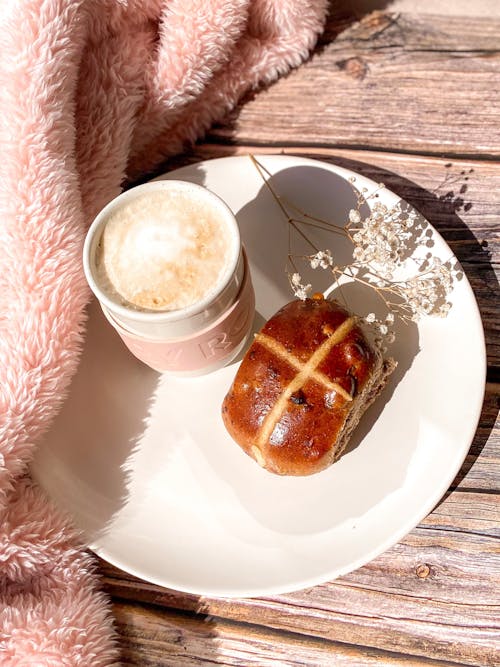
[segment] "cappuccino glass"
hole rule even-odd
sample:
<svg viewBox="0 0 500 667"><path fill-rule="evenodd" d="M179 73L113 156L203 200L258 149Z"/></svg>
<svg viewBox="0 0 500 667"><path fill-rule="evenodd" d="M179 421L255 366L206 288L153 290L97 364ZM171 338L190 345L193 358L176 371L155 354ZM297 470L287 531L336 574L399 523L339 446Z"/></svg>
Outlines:
<svg viewBox="0 0 500 667"><path fill-rule="evenodd" d="M201 186L184 181L162 180L148 183L129 189L110 202L97 216L88 231L84 246L83 265L87 281L99 301L105 316L134 355L156 370L177 375L197 375L209 372L227 364L241 351L252 327L255 303L247 259L242 247L237 223L231 210L218 196Z"/></svg>

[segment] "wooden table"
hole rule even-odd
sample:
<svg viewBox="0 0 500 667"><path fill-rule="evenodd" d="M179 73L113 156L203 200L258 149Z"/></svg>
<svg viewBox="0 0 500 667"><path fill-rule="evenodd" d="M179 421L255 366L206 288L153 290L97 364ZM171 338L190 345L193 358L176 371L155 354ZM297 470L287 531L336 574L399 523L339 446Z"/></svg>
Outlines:
<svg viewBox="0 0 500 667"><path fill-rule="evenodd" d="M488 379L482 416L468 457L445 497L428 517L404 539L368 565L334 581L304 591L265 598L233 600L195 597L145 583L100 561L105 588L111 596L125 664L185 667L197 665L286 666L397 665L500 665L500 592L499 489L500 429L497 419L500 391L499 289L495 270L500 259L499 225L500 211L500 20L382 13L367 14L359 21L343 9L330 16L325 35L309 63L268 89L251 97L224 123L214 128L192 154L181 158L184 162L243 152L281 152L311 156L346 166L385 184L416 207L440 231L461 262L475 292L482 315L487 340Z"/></svg>

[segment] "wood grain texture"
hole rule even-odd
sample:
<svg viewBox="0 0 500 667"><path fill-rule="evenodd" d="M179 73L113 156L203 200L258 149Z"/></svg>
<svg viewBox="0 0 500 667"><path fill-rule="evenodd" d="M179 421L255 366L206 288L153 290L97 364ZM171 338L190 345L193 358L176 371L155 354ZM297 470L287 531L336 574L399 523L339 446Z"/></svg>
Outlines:
<svg viewBox="0 0 500 667"><path fill-rule="evenodd" d="M143 584L127 576L117 575L110 566L103 566L108 591L123 602L126 598L152 605L185 628L185 616L176 617L174 609L188 609L194 619L209 617L215 628L225 627L225 621L237 622L239 635L249 641L256 625L260 634L269 636L269 629L299 638L306 646L310 638L330 642L321 646L331 657L354 645L380 653L410 656L414 664L419 664L418 659L430 658L470 665L495 666L499 657L500 579L500 562L497 539L477 532L483 519L469 506L465 523L461 530L456 527L467 501L447 499L446 524L455 511L453 529L423 524L400 543L368 565L336 581L296 593L266 599L234 600L199 598L165 590L150 584ZM134 614L134 644L143 643L137 649L148 655L148 626L140 614ZM280 655L273 646L281 641L278 635L261 647L260 664L267 664L265 656L276 658ZM226 648L224 633L219 633L219 654ZM172 639L163 629L161 641L170 646ZM498 525L499 508L497 496L493 503ZM290 664L303 664L290 659L296 652L287 648ZM130 628L120 628L122 635L129 638ZM482 500L491 512L491 500L486 498ZM313 653L316 664L329 664L323 662ZM219 664L247 664L243 661ZM469 529L475 523L475 532Z"/></svg>
<svg viewBox="0 0 500 667"><path fill-rule="evenodd" d="M215 664L242 667L258 666L263 667L325 667L352 665L359 667L373 667L377 665L395 666L408 665L409 660L417 667L452 667L460 663L403 655L393 651L382 651L322 640L289 632L277 632L259 625L233 622L200 613L193 615L181 614L149 605L141 605L118 602L113 605L113 610L121 637L122 665L131 665L173 667L189 667Z"/></svg>
<svg viewBox="0 0 500 667"><path fill-rule="evenodd" d="M487 384L483 406L477 429L470 449L461 468L456 477L451 487L471 492L477 491L492 493L500 493L500 423L498 419L500 407L500 384ZM471 504L475 502L474 496L470 500Z"/></svg>
<svg viewBox="0 0 500 667"><path fill-rule="evenodd" d="M465 665L488 667L500 664L500 396L500 294L498 284L500 249L498 193L500 189L500 50L500 21L485 18L372 14L357 22L345 1L341 12L333 2L331 17L317 52L306 65L247 101L188 155L168 163L162 171L194 161L236 154L285 152L330 161L382 182L417 208L441 233L462 264L478 301L486 336L489 382L479 423L470 451L448 492L434 510L402 540L362 568L312 589L265 598L229 600L188 595L141 581L101 561L99 567L106 591L111 594L125 665L200 667L205 665L312 666L432 665L438 667Z"/></svg>
<svg viewBox="0 0 500 667"><path fill-rule="evenodd" d="M247 101L224 122L211 131L212 140L280 145L295 144L380 149L432 154L500 156L500 131L498 91L500 87L500 21L488 18L400 15L377 12L337 33L338 23L329 33L333 41L327 44L305 65L254 98Z"/></svg>

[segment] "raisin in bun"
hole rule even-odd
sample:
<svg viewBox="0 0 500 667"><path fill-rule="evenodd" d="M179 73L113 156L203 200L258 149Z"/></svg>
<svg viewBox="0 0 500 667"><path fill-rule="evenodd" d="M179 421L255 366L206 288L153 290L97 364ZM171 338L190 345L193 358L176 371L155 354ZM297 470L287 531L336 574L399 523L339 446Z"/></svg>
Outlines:
<svg viewBox="0 0 500 667"><path fill-rule="evenodd" d="M363 413L378 395L395 366L393 359L384 360L380 351L369 343L355 317L335 302L319 298L294 300L277 312L263 327L246 354L223 404L222 415L228 432L244 451L269 471L284 475L308 475L324 469L340 457Z"/></svg>

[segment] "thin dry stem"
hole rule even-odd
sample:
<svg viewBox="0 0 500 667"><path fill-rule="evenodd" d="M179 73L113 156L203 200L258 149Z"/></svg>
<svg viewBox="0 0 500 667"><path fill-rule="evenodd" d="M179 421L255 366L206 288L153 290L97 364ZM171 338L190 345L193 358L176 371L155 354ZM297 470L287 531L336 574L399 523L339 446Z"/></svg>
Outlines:
<svg viewBox="0 0 500 667"><path fill-rule="evenodd" d="M432 277L433 271L441 265L436 262L429 263L429 268L424 270L425 262L419 266L417 276L409 280L392 280L393 271L402 263L408 235L405 230L413 225L414 220L408 225L396 224L394 219L395 211L383 205L377 210L377 217L382 213L384 219L380 222L370 216L375 213L375 207L367 219L361 219L360 208L370 200L379 197L379 193L385 186L381 183L370 195L367 188L358 189L354 187L355 177L350 178L357 202L357 216L350 212L344 227L308 213L279 194L271 184L272 173L251 154L251 160L285 218L288 226L288 252L286 267L291 266L294 271L293 275L288 274L293 291L298 298L305 299L312 285L303 285L294 259L308 261L312 268L330 268L342 300L347 305L339 280L343 275L375 291L389 311L393 311L406 323L436 308L433 314L445 316L450 307L449 303L438 305L444 291L447 295L451 285L451 268L443 286L439 273ZM350 240L357 250L350 264L343 266L335 264L330 250L320 250L303 230L302 225L341 235ZM292 254L293 230L314 250L315 255L296 255ZM388 260L387 275L381 275L373 265L377 256L379 263ZM400 241L396 251L387 251L388 238ZM378 321L379 331L387 333L387 327L382 321ZM429 275L430 279L422 284L415 282L416 278L424 278ZM371 222L381 227L374 229L367 225ZM388 225L394 225L397 231L388 230ZM300 217L294 217L288 210L298 213ZM396 297L399 302L390 301L389 296ZM370 314L370 323L375 322L375 316ZM357 232L362 232L359 239L354 240Z"/></svg>

